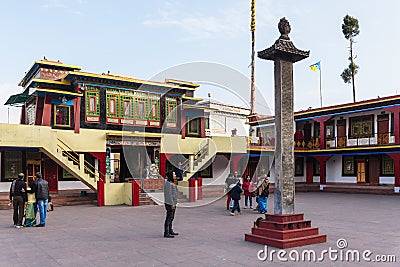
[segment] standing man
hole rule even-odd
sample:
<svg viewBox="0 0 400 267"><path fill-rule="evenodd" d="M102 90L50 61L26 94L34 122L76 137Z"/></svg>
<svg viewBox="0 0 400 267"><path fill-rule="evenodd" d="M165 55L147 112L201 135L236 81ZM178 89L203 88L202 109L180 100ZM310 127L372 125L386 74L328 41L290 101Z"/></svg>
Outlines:
<svg viewBox="0 0 400 267"><path fill-rule="evenodd" d="M38 227L45 227L47 208L48 208L49 190L48 182L46 181L42 178L42 174L38 171L36 174L36 198L40 216L40 224L35 225Z"/></svg>
<svg viewBox="0 0 400 267"><path fill-rule="evenodd" d="M164 225L164 237L167 238L174 238L175 235L178 235L178 233L175 233L172 228L172 223L174 219L176 209L177 201L177 188L175 184L176 180L176 176L175 172L169 171L168 171L166 175L167 177L167 181L165 181L164 186L164 200L166 211L166 217Z"/></svg>
<svg viewBox="0 0 400 267"><path fill-rule="evenodd" d="M26 185L24 180L24 176L23 172L18 174L18 179L12 182L10 189L9 200L10 198L10 205L12 201L14 211L13 216L14 227L19 228L23 228L22 224L26 199Z"/></svg>

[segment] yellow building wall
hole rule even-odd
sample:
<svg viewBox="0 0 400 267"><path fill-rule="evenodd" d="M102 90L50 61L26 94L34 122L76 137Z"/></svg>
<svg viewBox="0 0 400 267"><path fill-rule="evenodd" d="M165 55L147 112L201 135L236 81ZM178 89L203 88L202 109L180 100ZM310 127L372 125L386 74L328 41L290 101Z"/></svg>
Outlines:
<svg viewBox="0 0 400 267"><path fill-rule="evenodd" d="M125 183L105 183L104 186L104 197L105 205L120 205L125 204Z"/></svg>
<svg viewBox="0 0 400 267"><path fill-rule="evenodd" d="M124 183L125 199L125 204L131 206L132 206L132 190L133 188L132 183Z"/></svg>

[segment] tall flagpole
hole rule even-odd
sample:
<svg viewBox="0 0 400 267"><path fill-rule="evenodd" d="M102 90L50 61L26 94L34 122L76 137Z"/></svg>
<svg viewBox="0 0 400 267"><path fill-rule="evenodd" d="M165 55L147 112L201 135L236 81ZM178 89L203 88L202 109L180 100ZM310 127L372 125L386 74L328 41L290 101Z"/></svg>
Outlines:
<svg viewBox="0 0 400 267"><path fill-rule="evenodd" d="M255 29L256 25L255 18L255 8L256 0L252 0L251 5L251 21L250 28L252 36L252 46L251 67L251 96L250 98L251 110L250 114L254 114L255 112L255 62Z"/></svg>
<svg viewBox="0 0 400 267"><path fill-rule="evenodd" d="M321 109L323 105L322 102L322 74L321 61L319 64L320 80L320 101Z"/></svg>

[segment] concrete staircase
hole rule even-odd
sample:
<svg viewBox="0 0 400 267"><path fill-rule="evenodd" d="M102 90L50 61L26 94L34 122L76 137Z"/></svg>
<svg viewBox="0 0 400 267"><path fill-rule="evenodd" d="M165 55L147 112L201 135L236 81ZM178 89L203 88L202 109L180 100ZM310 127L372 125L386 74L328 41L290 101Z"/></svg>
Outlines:
<svg viewBox="0 0 400 267"><path fill-rule="evenodd" d="M96 191L97 189L97 182L100 178L94 167L88 162L84 158L84 154L80 154L72 150L64 141L57 137L57 147L49 147L45 146L39 149L59 165L69 172L73 176L81 181L90 188Z"/></svg>

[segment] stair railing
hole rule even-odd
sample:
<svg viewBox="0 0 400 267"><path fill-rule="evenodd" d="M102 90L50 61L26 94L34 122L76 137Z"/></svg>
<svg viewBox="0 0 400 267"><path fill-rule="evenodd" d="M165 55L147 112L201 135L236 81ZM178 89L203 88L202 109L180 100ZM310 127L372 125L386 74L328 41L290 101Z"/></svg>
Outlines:
<svg viewBox="0 0 400 267"><path fill-rule="evenodd" d="M76 152L70 147L62 140L59 138L56 139L58 140L57 147L61 150L63 155L65 155L75 163L77 164L79 169L80 163L80 154ZM88 173L90 175L89 176L93 177L95 181L100 181L100 180L104 181L104 179L105 175L97 169L89 162L85 160L84 161L83 165L84 167L84 171ZM63 148L66 147L67 149Z"/></svg>
<svg viewBox="0 0 400 267"><path fill-rule="evenodd" d="M207 137L204 147L203 145L194 155L194 164L198 163L199 162L208 154L209 146L209 141ZM187 159L182 163L181 168L183 172L190 172L190 159Z"/></svg>

